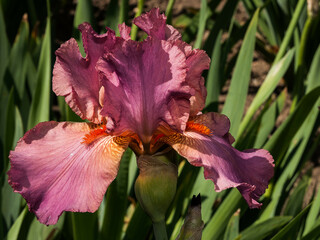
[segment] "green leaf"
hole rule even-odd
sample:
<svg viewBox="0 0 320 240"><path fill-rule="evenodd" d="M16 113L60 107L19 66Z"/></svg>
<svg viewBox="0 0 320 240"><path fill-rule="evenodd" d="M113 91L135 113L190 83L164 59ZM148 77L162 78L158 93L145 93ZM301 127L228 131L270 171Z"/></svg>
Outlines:
<svg viewBox="0 0 320 240"><path fill-rule="evenodd" d="M248 28L241 48L237 60L231 81L231 84L222 113L228 116L230 120L231 124L230 132L236 139L237 133L243 113L250 79L251 65L253 57L253 53L255 44L255 36L257 28L258 19L259 13L259 8L255 13L252 19Z"/></svg>
<svg viewBox="0 0 320 240"><path fill-rule="evenodd" d="M193 195L198 195L200 192L201 200L201 213L204 223L207 223L210 219L213 210L212 207L214 203L219 195L223 195L225 193L218 193L214 191L214 183L210 180L205 179L204 176L204 170L205 169L201 168L198 175L194 185L191 194L189 195L190 199Z"/></svg>
<svg viewBox="0 0 320 240"><path fill-rule="evenodd" d="M305 120L307 115L311 110L318 99L320 95L320 87L317 87L308 94L303 97L296 109L287 119L277 130L272 136L265 146L264 148L268 149L271 153L276 161L283 155L290 143L292 139L301 126ZM281 145L281 148L277 147Z"/></svg>
<svg viewBox="0 0 320 240"><path fill-rule="evenodd" d="M43 224L41 224L35 217L33 220L28 231L28 233L27 240L42 240L44 239L49 240L53 239L59 235L63 225L64 221L65 214L62 214L59 219L58 223L54 225L47 226ZM91 224L89 223L84 227L87 229L88 229L88 224Z"/></svg>
<svg viewBox="0 0 320 240"><path fill-rule="evenodd" d="M260 148L263 146L271 132L274 128L278 115L282 112L288 94L286 89L284 89L277 98L274 102L266 111L263 115L261 121L258 133L255 140L254 144L254 148Z"/></svg>
<svg viewBox="0 0 320 240"><path fill-rule="evenodd" d="M290 158L289 162L285 164L285 168L282 172L274 187L271 201L260 217L259 221L267 219L270 217L274 216L279 200L282 195L282 192L288 181L293 175L299 163L309 138L308 136L303 142L299 141L293 140L297 132L299 136L303 136L299 134L310 134L310 130L314 125L307 122L311 119L306 117L312 109L315 109L314 104L320 96L320 87L317 87L303 98L295 110L277 130L264 147L270 151L276 161L279 161L280 157L285 153L290 144L290 147L284 159L285 163ZM297 143L300 146L297 150ZM306 126L300 129L298 129L302 126ZM281 145L281 148L277 147Z"/></svg>
<svg viewBox="0 0 320 240"><path fill-rule="evenodd" d="M236 239L247 240L260 240L264 239L270 235L273 232L289 222L292 218L291 216L277 216L279 217L274 217L260 223L251 225L240 233L239 237Z"/></svg>
<svg viewBox="0 0 320 240"><path fill-rule="evenodd" d="M20 211L21 199L21 195L13 192L12 188L8 183L8 178L6 174L4 184L1 190L2 191L1 200L1 207L2 215L6 223L7 229L9 229L11 225L16 219L19 215ZM10 117L14 117L7 120L14 124L12 131L11 131L12 137L8 138L8 144L11 139L12 143L10 147L12 150L21 136L22 137L24 132L23 127L21 116L19 111L17 107L15 107L15 112L13 109L9 108L15 114ZM6 155L5 158L8 159L8 155ZM7 130L11 127L7 127L6 130ZM8 117L12 114L8 114ZM5 168L6 169L9 167Z"/></svg>
<svg viewBox="0 0 320 240"><path fill-rule="evenodd" d="M7 235L7 236L6 240L17 240L19 235L20 229L24 219L28 211L27 207L26 206L14 223L10 229Z"/></svg>
<svg viewBox="0 0 320 240"><path fill-rule="evenodd" d="M117 177L111 184L108 188L106 199L106 204L103 223L101 231L101 239L108 239L106 238L115 239L120 239L122 235L122 229L124 222L124 217L127 209L128 201L127 193L128 183L128 177L129 165L131 157L133 154L129 148L124 154L121 160L119 169Z"/></svg>
<svg viewBox="0 0 320 240"><path fill-rule="evenodd" d="M14 88L12 88L10 92L5 116L6 116L5 131L4 150L4 169L7 169L8 159L10 149L11 151L13 141L14 133L15 125L14 127L15 121L15 114L14 95Z"/></svg>
<svg viewBox="0 0 320 240"><path fill-rule="evenodd" d="M128 12L129 4L129 0L121 0L120 3L120 10L119 8L120 12L119 19L119 24L121 24L126 21L129 15ZM117 32L119 31L117 28Z"/></svg>
<svg viewBox="0 0 320 240"><path fill-rule="evenodd" d="M135 18L141 15L141 14L143 10L144 4L144 0L139 0L138 3L138 9L135 15ZM131 29L131 38L132 40L136 40L137 33L138 31L138 27L134 24L132 24ZM168 18L167 21L168 23Z"/></svg>
<svg viewBox="0 0 320 240"><path fill-rule="evenodd" d="M93 24L93 19L94 19L93 15L92 6L92 1L90 0L78 0L77 3L74 20L74 28L77 29L80 24L84 22L89 22L87 23Z"/></svg>
<svg viewBox="0 0 320 240"><path fill-rule="evenodd" d="M221 239L223 233L226 228L229 221L229 220L236 210L241 206L244 201L242 198L241 194L239 193L237 189L232 189L228 195L223 201L222 203L217 210L214 215L205 227L202 235L203 239L211 239L209 240Z"/></svg>
<svg viewBox="0 0 320 240"><path fill-rule="evenodd" d="M2 9L2 4L0 4L0 91L1 91L3 84L3 80L6 68L7 68L9 52L10 52L10 45L6 32L6 28L4 20L4 17Z"/></svg>
<svg viewBox="0 0 320 240"><path fill-rule="evenodd" d="M295 216L297 214L302 210L302 207L306 191L309 185L309 176L307 176L305 175L299 183L297 187L296 187L290 192L290 196L287 203L283 213L285 215Z"/></svg>
<svg viewBox="0 0 320 240"><path fill-rule="evenodd" d="M205 30L207 19L209 15L207 11L207 0L201 0L200 18L199 19L198 30L196 40L194 46L194 48L201 48L203 37L204 32Z"/></svg>
<svg viewBox="0 0 320 240"><path fill-rule="evenodd" d="M295 8L294 13L289 24L288 28L285 33L284 37L281 43L279 50L273 63L274 64L276 63L282 58L286 51L290 42L294 31L300 17L301 17L301 13L304 8L306 0L299 0Z"/></svg>
<svg viewBox="0 0 320 240"><path fill-rule="evenodd" d="M316 222L314 227L305 235L300 239L302 240L314 240L319 238L320 234L320 220L319 218L317 222ZM312 210L311 208L310 213Z"/></svg>
<svg viewBox="0 0 320 240"><path fill-rule="evenodd" d="M167 15L167 19L166 23L171 25L172 23L172 12L173 6L175 2L175 0L169 0L168 4L167 5L167 6L165 13L166 17Z"/></svg>
<svg viewBox="0 0 320 240"><path fill-rule="evenodd" d="M316 221L320 211L320 186L319 186L317 194L314 200L309 213L306 220L303 236L305 236L309 234L315 226L316 225ZM320 226L320 222L319 224L318 228ZM320 232L319 230L319 234L320 236Z"/></svg>
<svg viewBox="0 0 320 240"><path fill-rule="evenodd" d="M178 178L177 189L175 197L168 211L167 210L168 215L167 224L168 222L167 231L168 235L170 236L175 227L176 222L180 219L181 215L185 215L188 207L193 187L197 178L199 175L200 168L196 168L190 164L186 160L182 163L184 164ZM197 192L196 195L200 192Z"/></svg>
<svg viewBox="0 0 320 240"><path fill-rule="evenodd" d="M51 22L48 16L47 21L46 29L41 49L40 59L39 62L37 76L37 85L34 96L33 95L28 121L28 129L30 129L40 122L49 120L50 108L50 96L51 90L50 92L51 80Z"/></svg>
<svg viewBox="0 0 320 240"><path fill-rule="evenodd" d="M310 204L304 209L293 219L283 228L270 240L277 240L290 239L289 235L295 237L295 235L299 230L299 224L304 216L308 211L310 208L311 204ZM294 239L293 237L292 239Z"/></svg>
<svg viewBox="0 0 320 240"><path fill-rule="evenodd" d="M19 98L22 100L25 89L26 72L27 70L26 65L27 67L27 62L25 61L25 57L28 50L29 25L27 20L27 16L25 14L21 22L18 33L15 40L11 50L10 55L8 66L10 72L12 76L14 81L15 87L19 95Z"/></svg>
<svg viewBox="0 0 320 240"><path fill-rule="evenodd" d="M237 237L239 233L239 225L240 213L240 209L238 209L233 215L230 219L226 230L224 236L223 240L232 240L236 238L234 237Z"/></svg>
<svg viewBox="0 0 320 240"><path fill-rule="evenodd" d="M218 103L221 86L221 77L222 75L221 70L221 65L220 61L221 57L221 41L222 31L220 31L215 42L214 47L211 58L212 59L208 73L207 79L206 80L207 94L206 103L209 109L209 111L217 111L218 109Z"/></svg>
<svg viewBox="0 0 320 240"><path fill-rule="evenodd" d="M260 87L249 108L247 111L245 116L239 127L238 136L240 136L244 131L247 127L253 116L258 109L271 95L275 89L281 79L287 70L292 60L294 54L294 50L292 48L277 64L273 65L265 79L263 83Z"/></svg>
<svg viewBox="0 0 320 240"><path fill-rule="evenodd" d="M125 236L123 239L126 240L146 239L147 239L148 233L152 227L152 223L150 218L142 209L139 204L137 204L136 208L127 228Z"/></svg>
<svg viewBox="0 0 320 240"><path fill-rule="evenodd" d="M87 213L89 212L84 213L80 213L72 212L71 215L72 226L73 234L73 240L78 240L97 239L98 226L97 221L98 223L98 217L97 212L93 213ZM59 221L63 221L63 219L59 219Z"/></svg>
<svg viewBox="0 0 320 240"><path fill-rule="evenodd" d="M116 31L119 20L119 9L120 9L118 5L119 0L111 0L109 5L108 6L106 13L105 19L104 22L104 26L108 27Z"/></svg>

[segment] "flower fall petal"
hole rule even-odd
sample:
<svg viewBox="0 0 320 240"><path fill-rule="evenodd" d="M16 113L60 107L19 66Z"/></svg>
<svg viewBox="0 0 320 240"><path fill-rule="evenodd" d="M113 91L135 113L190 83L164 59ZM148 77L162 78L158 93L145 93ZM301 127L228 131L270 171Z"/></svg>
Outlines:
<svg viewBox="0 0 320 240"><path fill-rule="evenodd" d="M128 143L124 141L120 145L114 139L118 137L106 136L91 128L95 125L86 123L50 122L44 122L39 124L34 128L27 132L24 137L20 139L15 150L10 152L11 168L8 173L9 179L9 184L13 187L14 191L20 193L27 201L30 211L34 212L40 222L48 225L55 224L63 211L84 212L93 212L97 210L102 200L107 188L117 175L118 168L121 157ZM97 136L94 141L86 142L86 136L92 132Z"/></svg>

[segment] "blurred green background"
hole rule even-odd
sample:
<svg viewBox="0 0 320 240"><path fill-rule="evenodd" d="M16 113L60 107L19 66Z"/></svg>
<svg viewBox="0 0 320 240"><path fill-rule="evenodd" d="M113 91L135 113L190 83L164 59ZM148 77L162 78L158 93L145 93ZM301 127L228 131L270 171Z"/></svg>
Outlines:
<svg viewBox="0 0 320 240"><path fill-rule="evenodd" d="M203 170L192 166L184 160L180 159L177 194L167 214L167 229L170 239L176 239L183 223L192 196L200 193L202 198L202 218L205 224L202 240L227 239L320 239L320 233L320 128L319 108L320 102L320 26L319 1L293 0L202 0L194 1L180 0L159 1L97 0L59 1L29 0L0 0L0 138L1 194L0 239L77 239L153 239L152 224L137 202L132 186L138 173L134 155L129 149L122 159L119 174L108 190L101 206L96 213L64 213L56 225L48 227L39 223L33 214L28 211L25 202L19 194L14 193L8 184L6 172L9 168L8 154L26 131L42 121L54 120L61 121L81 121L66 105L63 98L56 97L51 89L52 69L55 59L54 51L65 41L74 36L81 46L80 36L76 26L85 21L90 22L98 33L103 32L106 26L116 30L117 24L125 21L130 26L134 17L157 6L168 16L168 23L179 29L185 41L197 48L203 48L212 59L210 68L204 75L208 92L206 111L218 111L227 115L231 122L231 132L236 139L234 146L241 150L249 148L264 148L270 151L275 160L275 174L266 192L260 200L264 204L261 209L250 210L236 189L216 193L212 182L204 180ZM131 38L140 40L145 36L133 26Z"/></svg>

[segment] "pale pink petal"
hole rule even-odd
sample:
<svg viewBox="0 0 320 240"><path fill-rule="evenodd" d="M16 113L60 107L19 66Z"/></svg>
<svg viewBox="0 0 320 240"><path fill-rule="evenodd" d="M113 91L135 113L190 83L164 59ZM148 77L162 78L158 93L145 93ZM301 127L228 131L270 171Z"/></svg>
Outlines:
<svg viewBox="0 0 320 240"><path fill-rule="evenodd" d="M200 126L198 133L196 126L188 127L187 123L187 130L182 134L177 133L167 137L164 141L172 146L179 154L187 159L192 165L204 167L204 175L206 179L210 179L214 182L216 191L221 191L228 188L237 187L240 192L251 208L256 208L262 206L258 201L259 197L263 194L268 186L269 181L273 175L273 159L267 150L259 149L250 149L242 152L237 150L231 146L228 132L226 132L230 124L226 119L224 115L215 114L211 115L211 121L208 113L194 119L194 123L209 123L208 128L216 130L209 134L202 134Z"/></svg>
<svg viewBox="0 0 320 240"><path fill-rule="evenodd" d="M159 39L171 41L179 39L181 39L181 34L175 28L170 25L166 25L166 17L164 14L160 14L160 12L159 8L153 8L148 12L134 19L133 22L136 25L148 34L149 36L158 38Z"/></svg>
<svg viewBox="0 0 320 240"><path fill-rule="evenodd" d="M125 25L125 23L121 23L123 24L119 24L118 26L120 33L121 38L125 39L123 40L129 40L130 38L131 40L130 35L131 28Z"/></svg>
<svg viewBox="0 0 320 240"><path fill-rule="evenodd" d="M143 42L125 41L119 46L115 47L113 51L105 55L103 59L98 61L97 68L101 73L102 79L102 83L105 89L104 106L101 113L112 119L119 130L129 129L137 133L143 142L149 141L154 131L160 123L164 121L172 128L178 131L183 131L189 115L189 99L191 95L189 86L187 86L185 81L186 73L185 56L179 48L166 41L149 38Z"/></svg>
<svg viewBox="0 0 320 240"><path fill-rule="evenodd" d="M34 128L27 132L19 141L15 150L10 152L10 158L11 168L8 173L10 185L13 187L14 191L20 193L27 201L30 211L35 213L40 222L48 225L55 224L63 211L86 212L93 212L97 210L103 198L107 188L117 175L119 162L127 144L118 145L113 137L102 135L89 144L83 143L85 135L92 131L92 124L82 123L70 123L44 122L39 124Z"/></svg>
<svg viewBox="0 0 320 240"><path fill-rule="evenodd" d="M96 73L95 66L97 61L104 53L104 48L109 40L111 45L114 41L112 31L102 35L97 34L88 23L84 23L79 26L79 28L82 34L83 44L86 55L84 59L79 52L78 44L75 39L71 39L62 45L56 52L56 56L57 56L53 72L53 91L59 96L64 96L66 101L74 112L79 115L83 119L87 119L95 123L100 123L102 118L99 113L101 109L99 102L99 93L100 85L97 72Z"/></svg>

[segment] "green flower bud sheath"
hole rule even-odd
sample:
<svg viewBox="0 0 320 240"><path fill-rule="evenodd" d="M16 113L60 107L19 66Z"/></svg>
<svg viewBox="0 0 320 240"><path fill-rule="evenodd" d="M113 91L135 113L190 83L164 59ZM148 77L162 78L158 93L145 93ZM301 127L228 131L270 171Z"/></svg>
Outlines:
<svg viewBox="0 0 320 240"><path fill-rule="evenodd" d="M167 239L165 224L165 214L175 195L176 191L178 173L177 172L177 166L168 160L168 156L164 155L140 155L137 160L138 167L140 171L139 175L135 183L135 194L141 206L150 217L153 223L155 238L159 240Z"/></svg>

